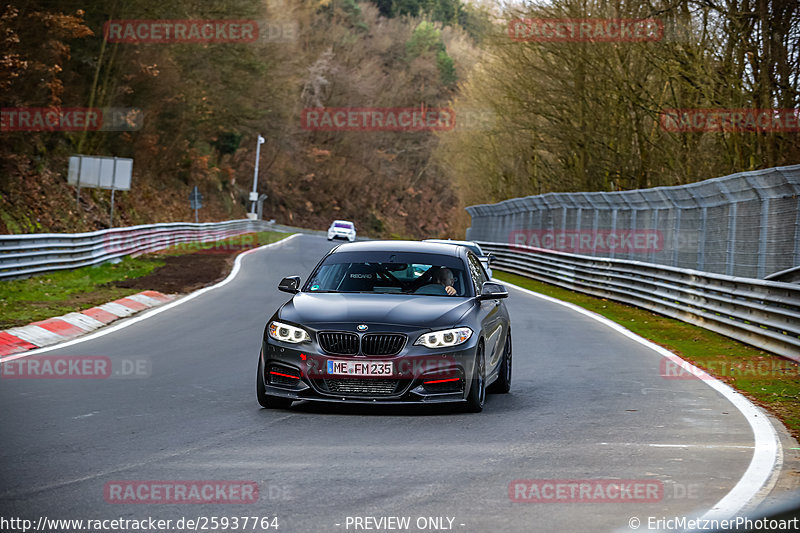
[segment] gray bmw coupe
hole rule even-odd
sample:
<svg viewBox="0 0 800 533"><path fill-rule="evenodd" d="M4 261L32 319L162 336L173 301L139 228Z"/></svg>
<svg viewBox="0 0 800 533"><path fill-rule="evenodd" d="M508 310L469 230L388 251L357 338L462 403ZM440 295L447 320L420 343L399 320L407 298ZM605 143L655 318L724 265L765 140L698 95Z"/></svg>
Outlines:
<svg viewBox="0 0 800 533"><path fill-rule="evenodd" d="M299 276L285 277L277 288L294 295L270 318L264 331L257 376L257 398L263 408L287 408L296 400L369 403L419 403L460 402L470 412L482 411L486 392L506 393L510 390L512 370L512 346L509 315L503 300L509 295L503 285L488 280L478 258L467 247L411 241L367 241L340 245L324 256L302 288Z"/></svg>

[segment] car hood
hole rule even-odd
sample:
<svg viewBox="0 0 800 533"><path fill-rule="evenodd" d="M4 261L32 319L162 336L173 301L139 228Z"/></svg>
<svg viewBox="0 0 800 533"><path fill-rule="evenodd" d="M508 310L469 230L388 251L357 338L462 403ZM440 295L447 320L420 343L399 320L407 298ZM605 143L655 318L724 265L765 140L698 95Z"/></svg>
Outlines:
<svg viewBox="0 0 800 533"><path fill-rule="evenodd" d="M280 309L278 318L305 325L347 323L386 324L416 328L426 328L447 327L457 325L462 316L475 304L471 298L428 296L421 295L343 294L326 293L322 294L298 293Z"/></svg>

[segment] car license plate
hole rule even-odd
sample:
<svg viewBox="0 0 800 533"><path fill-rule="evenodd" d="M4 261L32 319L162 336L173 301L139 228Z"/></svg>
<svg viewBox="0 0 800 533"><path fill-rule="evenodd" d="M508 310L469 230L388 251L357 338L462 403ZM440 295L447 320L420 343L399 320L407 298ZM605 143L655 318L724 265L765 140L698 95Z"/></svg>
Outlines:
<svg viewBox="0 0 800 533"><path fill-rule="evenodd" d="M335 375L372 376L390 376L393 372L393 362L357 361L347 361L327 360L327 373Z"/></svg>

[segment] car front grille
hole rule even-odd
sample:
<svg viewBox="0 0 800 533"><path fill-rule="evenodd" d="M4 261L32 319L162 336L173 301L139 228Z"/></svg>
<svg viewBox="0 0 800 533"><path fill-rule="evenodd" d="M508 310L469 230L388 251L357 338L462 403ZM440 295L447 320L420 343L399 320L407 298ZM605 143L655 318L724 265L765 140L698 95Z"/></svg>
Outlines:
<svg viewBox="0 0 800 533"><path fill-rule="evenodd" d="M333 393L347 395L367 395L372 396L391 395L396 392L402 380L366 379L358 379L346 378L344 379L323 379L321 384L323 389Z"/></svg>
<svg viewBox="0 0 800 533"><path fill-rule="evenodd" d="M385 356L398 354L402 349L406 340L406 336L401 334L368 334L363 336L361 343L361 350L364 355Z"/></svg>
<svg viewBox="0 0 800 533"><path fill-rule="evenodd" d="M319 337L319 344L326 353L336 355L353 355L360 354L371 356L389 356L398 354L404 348L407 336L403 334L387 334L375 333L367 334L360 338L357 334L348 332L320 332Z"/></svg>
<svg viewBox="0 0 800 533"><path fill-rule="evenodd" d="M359 347L359 336L353 333L341 332L323 332L319 334L319 341L322 348L326 353L337 355L354 355L358 353Z"/></svg>

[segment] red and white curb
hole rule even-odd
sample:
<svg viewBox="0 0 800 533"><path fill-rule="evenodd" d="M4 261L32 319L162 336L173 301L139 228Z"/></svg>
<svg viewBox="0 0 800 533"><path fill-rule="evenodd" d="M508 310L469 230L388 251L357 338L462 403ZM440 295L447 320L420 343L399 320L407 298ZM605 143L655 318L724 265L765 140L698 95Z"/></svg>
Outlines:
<svg viewBox="0 0 800 533"><path fill-rule="evenodd" d="M236 277L241 268L242 260L249 255L266 249L285 245L302 234L293 234L279 241L242 252L236 256L232 270L225 279L215 284L198 290L186 295L167 296L154 291L147 291L75 314L83 315L79 320L94 319L105 324L120 317L114 313L120 309L113 304L120 304L123 308L130 309L132 305L128 300L138 301L140 303L152 303L148 300L140 300L140 295L151 299L169 302L131 318L72 339L65 337L59 337L57 343L42 347L19 338L6 332L0 332L0 366L9 361L27 357L44 352L80 343L110 334L116 331L130 326L193 300L210 291L218 289L232 282ZM2 352L7 344L23 346L10 352ZM3 355L12 352L15 355ZM42 323L36 323L32 326Z"/></svg>
<svg viewBox="0 0 800 533"><path fill-rule="evenodd" d="M126 317L142 310L152 308L172 300L173 297L154 291L148 290L79 312L75 312L23 326L0 331L0 356L5 356L62 342L92 331L120 318Z"/></svg>

